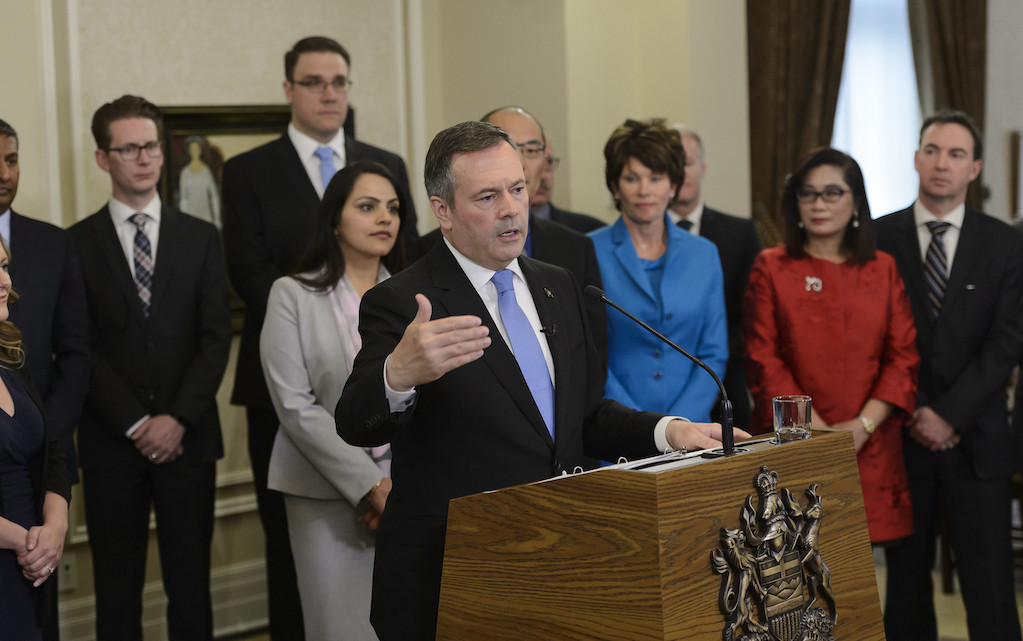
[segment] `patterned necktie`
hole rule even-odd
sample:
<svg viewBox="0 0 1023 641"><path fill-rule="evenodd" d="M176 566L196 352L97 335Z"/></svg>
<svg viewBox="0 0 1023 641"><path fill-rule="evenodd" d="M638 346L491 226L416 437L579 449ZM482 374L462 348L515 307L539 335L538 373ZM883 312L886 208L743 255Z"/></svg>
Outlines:
<svg viewBox="0 0 1023 641"><path fill-rule="evenodd" d="M334 162L334 152L330 147L324 146L316 148L315 155L320 159L320 170L323 190L325 191L331 179L337 171Z"/></svg>
<svg viewBox="0 0 1023 641"><path fill-rule="evenodd" d="M692 225L693 227L693 222L687 219L681 219L677 224L677 226L688 232L691 231Z"/></svg>
<svg viewBox="0 0 1023 641"><path fill-rule="evenodd" d="M492 279L498 291L498 304L500 315L508 335L517 362L552 438L554 438L554 390L547 365L537 337L526 316L518 304L513 287L513 271L506 269L495 273Z"/></svg>
<svg viewBox="0 0 1023 641"><path fill-rule="evenodd" d="M144 230L145 225L151 219L146 213L135 213L128 219L136 228L133 251L133 259L135 271L135 284L144 315L148 319L151 302L151 291L154 266L150 241Z"/></svg>
<svg viewBox="0 0 1023 641"><path fill-rule="evenodd" d="M932 319L936 320L939 315L948 280L947 257L942 237L952 224L942 221L930 221L925 223L932 235L931 241L926 250L924 265L924 272L928 288L929 311Z"/></svg>

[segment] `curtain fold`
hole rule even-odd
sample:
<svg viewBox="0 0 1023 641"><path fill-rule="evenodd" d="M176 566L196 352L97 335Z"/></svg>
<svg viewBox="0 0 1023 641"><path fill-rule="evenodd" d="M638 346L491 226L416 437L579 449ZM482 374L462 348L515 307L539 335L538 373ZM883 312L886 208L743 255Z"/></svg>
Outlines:
<svg viewBox="0 0 1023 641"><path fill-rule="evenodd" d="M751 210L765 247L781 241L779 207L783 181L798 160L811 148L830 144L841 79L849 20L850 0L807 2L803 0L747 0L752 201Z"/></svg>
<svg viewBox="0 0 1023 641"><path fill-rule="evenodd" d="M957 109L971 115L983 132L986 102L987 0L908 0L911 31L913 38L915 63L921 95L921 105L925 117L935 110L946 108ZM974 208L983 209L983 174L970 185L966 202Z"/></svg>

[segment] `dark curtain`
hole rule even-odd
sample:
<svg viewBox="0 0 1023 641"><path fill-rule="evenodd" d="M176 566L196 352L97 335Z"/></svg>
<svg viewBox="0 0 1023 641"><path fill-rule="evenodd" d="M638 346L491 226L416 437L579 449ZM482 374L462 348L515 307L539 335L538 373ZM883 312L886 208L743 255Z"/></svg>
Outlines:
<svg viewBox="0 0 1023 641"><path fill-rule="evenodd" d="M925 117L935 110L946 108L958 109L969 114L983 131L986 99L986 48L987 0L908 0L910 23L921 104ZM966 203L977 209L983 209L982 175L970 185Z"/></svg>
<svg viewBox="0 0 1023 641"><path fill-rule="evenodd" d="M781 239L779 204L784 179L796 162L811 148L830 144L842 72L849 18L850 0L809 1L805 0L747 0L752 206L751 210L765 246L777 244Z"/></svg>

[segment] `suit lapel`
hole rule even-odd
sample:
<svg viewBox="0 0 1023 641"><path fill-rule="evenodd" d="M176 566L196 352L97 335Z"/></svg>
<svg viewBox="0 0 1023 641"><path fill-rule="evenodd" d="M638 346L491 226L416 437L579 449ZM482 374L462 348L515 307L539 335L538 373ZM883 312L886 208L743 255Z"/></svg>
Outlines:
<svg viewBox="0 0 1023 641"><path fill-rule="evenodd" d="M315 189L295 148L286 132L278 141L277 153L280 160L279 167L286 180L290 183L301 200L303 207L309 211L316 211L320 202Z"/></svg>
<svg viewBox="0 0 1023 641"><path fill-rule="evenodd" d="M897 228L894 238L898 254L897 258L901 258L902 263L909 267L902 275L909 295L915 307L924 311L928 309L927 290L923 274L923 261L920 254L919 241L912 210L911 208L895 215L900 217L896 220ZM926 314L922 317L927 318Z"/></svg>
<svg viewBox="0 0 1023 641"><path fill-rule="evenodd" d="M174 274L181 256L180 249L188 246L182 235L180 213L164 204L161 209L161 215L159 241L154 269L150 315L157 314L166 303L169 284L175 281Z"/></svg>
<svg viewBox="0 0 1023 641"><path fill-rule="evenodd" d="M568 340L564 331L565 325L560 299L567 301L574 299L574 292L561 292L544 278L543 273L537 269L533 260L526 258L520 258L520 263L532 296L542 327L549 328L545 335L551 353L555 376L555 428L556 444L566 441L569 435L559 431L573 424L572 417L568 416L568 403L558 393L558 389L569 389L571 367ZM537 426L549 442L549 434L541 418Z"/></svg>
<svg viewBox="0 0 1023 641"><path fill-rule="evenodd" d="M967 208L957 244L942 306L942 311L953 305L955 300L966 287L972 269L981 251L983 245L976 233L976 220L972 211Z"/></svg>
<svg viewBox="0 0 1023 641"><path fill-rule="evenodd" d="M618 221L614 224L611 231L614 257L620 264L622 273L626 274L636 290L642 292L651 300L656 300L655 295L644 268L633 246L629 232L625 225L624 220L620 217Z"/></svg>
<svg viewBox="0 0 1023 641"><path fill-rule="evenodd" d="M427 257L431 262L431 270L434 286L437 291L436 301L431 301L449 315L477 315L488 328L492 341L481 359L493 373L498 382L503 386L529 421L531 426L550 443L550 436L515 358L479 296L445 244L441 241ZM547 321L541 313L541 321Z"/></svg>
<svg viewBox="0 0 1023 641"><path fill-rule="evenodd" d="M93 216L94 224L93 231L97 236L97 246L117 286L121 291L129 308L140 323L144 324L146 320L127 259L114 226L108 207L104 206L97 215Z"/></svg>

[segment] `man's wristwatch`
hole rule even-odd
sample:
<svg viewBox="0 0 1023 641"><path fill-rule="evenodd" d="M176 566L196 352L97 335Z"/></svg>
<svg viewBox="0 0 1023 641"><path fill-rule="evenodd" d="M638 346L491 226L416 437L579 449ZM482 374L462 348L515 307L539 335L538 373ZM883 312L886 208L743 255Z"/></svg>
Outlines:
<svg viewBox="0 0 1023 641"><path fill-rule="evenodd" d="M860 416L858 417L862 424L866 433L869 435L873 433L876 429L876 425L874 421L864 416Z"/></svg>

